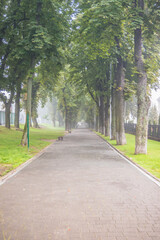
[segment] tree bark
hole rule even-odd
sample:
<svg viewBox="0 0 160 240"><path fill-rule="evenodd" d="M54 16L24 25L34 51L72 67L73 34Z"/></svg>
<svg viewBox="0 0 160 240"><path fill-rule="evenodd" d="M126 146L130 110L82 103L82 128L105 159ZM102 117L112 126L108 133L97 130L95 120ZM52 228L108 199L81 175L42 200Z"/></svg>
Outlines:
<svg viewBox="0 0 160 240"><path fill-rule="evenodd" d="M56 127L56 122L57 108L57 103L56 98L54 98L52 99L53 113L52 119L53 123L53 126Z"/></svg>
<svg viewBox="0 0 160 240"><path fill-rule="evenodd" d="M38 99L37 95L40 85L40 83L35 81L34 81L32 85L32 96L31 109L31 113L33 125L34 128L39 128L38 121L37 123L38 114L37 110L38 106ZM30 125L31 127L31 123L30 121Z"/></svg>
<svg viewBox="0 0 160 240"><path fill-rule="evenodd" d="M58 112L58 117L59 127L60 127L64 126L64 122L61 114L59 110Z"/></svg>
<svg viewBox="0 0 160 240"><path fill-rule="evenodd" d="M105 106L105 136L110 136L110 97L107 97L107 100Z"/></svg>
<svg viewBox="0 0 160 240"><path fill-rule="evenodd" d="M96 117L96 132L100 131L99 130L99 119L98 112L97 110Z"/></svg>
<svg viewBox="0 0 160 240"><path fill-rule="evenodd" d="M137 75L138 79L137 90L137 101L138 105L137 116L136 139L135 150L135 154L147 154L147 144L148 124L148 112L150 104L150 100L148 96L147 95L147 75L145 71L143 59L142 54L142 33L141 26L140 26L135 30L134 37L134 41L135 47L134 49L135 63L137 70L138 74ZM142 11L144 8L144 1L142 0L138 0L138 6Z"/></svg>
<svg viewBox="0 0 160 240"><path fill-rule="evenodd" d="M123 61L121 57L122 56L118 56L117 61L118 59L116 74L116 139L117 145L122 145L126 144L126 140L124 126L124 90L125 74L124 70Z"/></svg>
<svg viewBox="0 0 160 240"><path fill-rule="evenodd" d="M26 120L25 124L22 138L21 143L21 145L25 146L26 144L27 146L27 114L29 114L29 122L30 124L31 116L31 101L32 85L32 80L34 80L30 77L29 76L27 83L27 103L26 116Z"/></svg>
<svg viewBox="0 0 160 240"><path fill-rule="evenodd" d="M14 88L12 87L10 96L9 100L7 100L4 102L5 106L5 127L9 129L10 129L10 111L12 102L14 95Z"/></svg>
<svg viewBox="0 0 160 240"><path fill-rule="evenodd" d="M115 90L113 85L112 88L112 93L111 91L112 96L111 107L112 108L111 111L112 118L111 119L111 140L116 140L116 115L115 117L116 111L116 103L115 94L116 96ZM114 83L113 84L114 86Z"/></svg>
<svg viewBox="0 0 160 240"><path fill-rule="evenodd" d="M69 129L69 123L68 114L68 110L66 106L65 111L65 130L68 131Z"/></svg>
<svg viewBox="0 0 160 240"><path fill-rule="evenodd" d="M17 84L16 91L15 106L15 120L14 124L15 128L19 128L19 122L20 108L20 100L21 86L21 82L18 82Z"/></svg>
<svg viewBox="0 0 160 240"><path fill-rule="evenodd" d="M38 124L37 118L38 116L37 109L38 105L37 107L38 103L37 105L37 99L35 98L33 99L32 97L32 107L31 112L33 127L36 128L40 128ZM30 122L30 127L31 125L31 120ZM34 104L33 102L34 100ZM33 95L32 96L33 98Z"/></svg>
<svg viewBox="0 0 160 240"><path fill-rule="evenodd" d="M104 134L104 97L102 96L100 96L99 112L99 132L102 134Z"/></svg>
<svg viewBox="0 0 160 240"><path fill-rule="evenodd" d="M31 108L32 92L32 85L34 74L35 61L34 60L36 59L32 59L31 68L30 76L28 77L27 86L27 99L26 114L26 121L23 132L21 143L21 145L25 146L26 144L27 146L27 114L29 114L29 124L31 121Z"/></svg>
<svg viewBox="0 0 160 240"><path fill-rule="evenodd" d="M11 104L7 103L5 105L5 127L9 129L10 129L10 110Z"/></svg>
<svg viewBox="0 0 160 240"><path fill-rule="evenodd" d="M36 117L35 118L33 117L32 116L33 128L40 128Z"/></svg>
<svg viewBox="0 0 160 240"><path fill-rule="evenodd" d="M94 114L93 119L93 128L96 132L96 116L97 114L96 107L95 105L93 112L93 116Z"/></svg>
<svg viewBox="0 0 160 240"><path fill-rule="evenodd" d="M72 124L72 114L70 110L68 113L68 130L71 130L72 126L71 128Z"/></svg>

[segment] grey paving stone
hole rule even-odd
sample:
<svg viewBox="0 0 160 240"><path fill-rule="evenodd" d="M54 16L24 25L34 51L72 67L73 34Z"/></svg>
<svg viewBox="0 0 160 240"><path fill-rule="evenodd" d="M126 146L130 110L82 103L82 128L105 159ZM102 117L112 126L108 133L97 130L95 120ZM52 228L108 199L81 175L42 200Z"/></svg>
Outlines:
<svg viewBox="0 0 160 240"><path fill-rule="evenodd" d="M154 183L126 161L122 158L114 151L101 139L89 130L82 129L73 131L72 133L64 137L64 141L56 142L49 147L44 154L35 160L30 164L0 187L0 240L8 239L13 240L45 240L49 239L56 240L139 240L160 240L160 188Z"/></svg>

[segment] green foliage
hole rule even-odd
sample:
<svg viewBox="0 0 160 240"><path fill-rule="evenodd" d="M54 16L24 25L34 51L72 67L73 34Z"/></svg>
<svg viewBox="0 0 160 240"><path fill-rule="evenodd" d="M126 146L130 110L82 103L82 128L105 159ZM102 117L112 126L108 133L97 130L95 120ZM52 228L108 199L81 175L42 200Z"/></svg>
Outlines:
<svg viewBox="0 0 160 240"><path fill-rule="evenodd" d="M94 116L96 113L96 105L95 103L89 94L83 94L81 97L81 101L79 110L78 115L78 120L77 118L78 122L79 122L83 120L87 123L92 123L93 125L94 120Z"/></svg>
<svg viewBox="0 0 160 240"><path fill-rule="evenodd" d="M10 85L13 85L20 77L22 82L33 66L32 62L34 61L34 66L37 64L44 64L48 58L48 65L52 63L53 69L56 69L57 63L57 58L60 46L64 46L69 26L68 22L70 17L64 13L65 9L69 11L70 7L66 1L60 1L48 0L44 1L38 0L31 1L25 0L20 1L3 1L3 5L1 2L1 7L2 11L0 29L0 56L1 60L0 75L0 81L4 82L3 87L0 83L0 89L10 90Z"/></svg>
<svg viewBox="0 0 160 240"><path fill-rule="evenodd" d="M35 82L38 83L37 100L41 99L44 104L48 96L52 97L53 89L59 101L59 107L64 114L66 106L75 118L81 102L79 95L87 96L88 92L98 107L99 105L99 99L102 95L105 99L110 95L110 91L114 75L117 64L121 58L123 60L126 75L124 91L124 96L126 100L136 93L137 79L137 71L134 65L134 30L141 26L143 33L143 56L148 79L148 87L153 86L158 79L160 58L159 38L160 28L159 26L160 14L159 0L151 0L145 1L144 11L136 5L137 1L126 0L86 0L73 1L57 0L32 0L20 0L11 1L5 0L0 2L0 64L0 91L4 90L11 91L16 85L18 81L25 82L25 80L32 72L34 67L36 73ZM116 67L110 70L111 63ZM115 82L113 87L117 87Z"/></svg>
<svg viewBox="0 0 160 240"><path fill-rule="evenodd" d="M103 95L103 96L107 96L109 93L110 79L108 75L110 70L109 62L108 59L105 59L98 56L97 57L96 59L90 59L90 57L83 51L83 47L82 47L76 43L75 45L74 41L71 46L69 60L71 67L71 72L72 80L79 88L83 89L83 91L87 93L88 92L96 103L98 106L98 98Z"/></svg>
<svg viewBox="0 0 160 240"><path fill-rule="evenodd" d="M58 81L54 89L55 96L56 96L58 100L58 104L59 110L61 110L64 116L66 117L66 113L67 111L70 117L71 117L73 122L76 122L77 120L77 115L79 108L80 100L79 102L79 97L81 94L81 92L79 88L72 82L70 80L71 75L70 74L70 69L69 65L66 65L64 71L61 71L59 75Z"/></svg>
<svg viewBox="0 0 160 240"><path fill-rule="evenodd" d="M87 68L87 74L89 71L88 62L92 62L98 58L102 58L109 62L117 63L117 57L120 55L127 64L126 69L126 73L125 96L126 98L135 93L137 77L133 62L134 56L134 30L138 27L142 26L145 38L144 41L144 51L143 51L145 62L145 66L148 77L148 84L152 84L157 81L159 74L159 49L158 36L159 30L158 26L159 12L160 10L159 5L156 0L152 3L149 1L145 2L145 7L144 11L137 6L135 8L134 2L129 0L127 1L120 0L106 1L84 1L80 0L78 6L79 12L76 17L73 24L74 36L73 40L76 48L76 54L74 59L78 58L78 62L82 60L82 64L78 63L78 68L81 68L81 73L83 73L83 69ZM152 31L148 34L154 22L156 26L152 27ZM99 72L103 73L103 68L99 67ZM86 77L81 74L81 79ZM79 49L80 54L77 53L77 49ZM93 76L97 76L94 71ZM153 17L153 12L156 15ZM93 85L91 82L91 89ZM73 65L76 61L75 59ZM90 81L92 81L90 76Z"/></svg>
<svg viewBox="0 0 160 240"><path fill-rule="evenodd" d="M112 1L104 1L95 1L89 2L87 8L83 8L83 4L82 6L81 13L77 17L75 21L75 25L74 27L77 31L76 39L78 39L77 41L84 46L87 45L87 52L90 58L92 59L96 58L97 55L104 58L108 58L114 57L118 54L124 54L124 49L122 48L128 49L128 42L126 45L122 38L128 37L129 35L125 33L126 23L125 25L126 11L126 6L123 1L116 0ZM120 48L117 48L116 38L120 38Z"/></svg>
<svg viewBox="0 0 160 240"><path fill-rule="evenodd" d="M120 1L116 0L112 1L104 1L80 1L78 7L80 10L73 24L73 42L71 46L71 67L73 71L75 79L81 86L85 86L87 91L88 91L99 108L99 100L100 96L104 96L105 98L110 95L111 84L114 78L115 69L112 75L112 80L110 74L110 65L112 62L116 67L120 56L127 64L126 68L129 72L126 77L126 82L124 92L126 99L135 93L135 76L131 78L133 65L133 45L134 41L131 31L128 31L128 10L130 2L128 1Z"/></svg>

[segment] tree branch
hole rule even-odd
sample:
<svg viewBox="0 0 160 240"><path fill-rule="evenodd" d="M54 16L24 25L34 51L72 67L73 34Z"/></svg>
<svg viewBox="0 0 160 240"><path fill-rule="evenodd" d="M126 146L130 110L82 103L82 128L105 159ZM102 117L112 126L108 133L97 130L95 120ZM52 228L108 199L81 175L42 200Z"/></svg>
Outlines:
<svg viewBox="0 0 160 240"><path fill-rule="evenodd" d="M3 101L4 104L8 103L7 102L7 97L3 94L5 93L0 93L0 100Z"/></svg>
<svg viewBox="0 0 160 240"><path fill-rule="evenodd" d="M98 99L95 98L93 94L90 90L88 83L87 82L87 87L88 91L92 98L95 102L97 106L98 108L99 106L99 104Z"/></svg>

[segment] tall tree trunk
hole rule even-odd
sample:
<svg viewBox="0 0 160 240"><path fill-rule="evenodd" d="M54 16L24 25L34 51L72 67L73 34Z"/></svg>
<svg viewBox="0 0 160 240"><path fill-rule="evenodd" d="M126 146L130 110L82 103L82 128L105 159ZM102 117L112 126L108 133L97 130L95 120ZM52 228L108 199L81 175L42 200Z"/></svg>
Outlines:
<svg viewBox="0 0 160 240"><path fill-rule="evenodd" d="M56 121L54 113L53 114L53 119L52 117L53 127L56 127Z"/></svg>
<svg viewBox="0 0 160 240"><path fill-rule="evenodd" d="M124 70L123 62L121 57L120 55L117 59L118 61L117 65L116 78L116 114L116 139L117 145L122 145L126 144L126 140L124 126L124 90L125 75Z"/></svg>
<svg viewBox="0 0 160 240"><path fill-rule="evenodd" d="M33 127L36 128L40 128L36 117L34 117L36 118L32 117Z"/></svg>
<svg viewBox="0 0 160 240"><path fill-rule="evenodd" d="M107 97L107 100L105 106L105 136L110 136L110 97Z"/></svg>
<svg viewBox="0 0 160 240"><path fill-rule="evenodd" d="M15 119L14 124L15 128L19 128L19 122L20 108L20 101L21 87L21 82L18 81L17 84L16 91L15 106Z"/></svg>
<svg viewBox="0 0 160 240"><path fill-rule="evenodd" d="M100 131L99 130L99 117L98 112L97 110L96 117L96 132Z"/></svg>
<svg viewBox="0 0 160 240"><path fill-rule="evenodd" d="M34 75L35 59L32 59L31 67L31 71L28 78L27 85L27 99L26 114L26 120L23 132L21 143L22 146L23 144L23 146L27 145L27 113L29 116L29 124L31 121L31 108L32 92L32 84L34 76Z"/></svg>
<svg viewBox="0 0 160 240"><path fill-rule="evenodd" d="M90 121L89 119L90 125L90 129L94 129L94 110L92 109L90 109Z"/></svg>
<svg viewBox="0 0 160 240"><path fill-rule="evenodd" d="M116 95L114 87L114 81L113 84L111 93L112 97L111 104L111 117L112 115L111 120L111 140L116 140L116 97L115 97Z"/></svg>
<svg viewBox="0 0 160 240"><path fill-rule="evenodd" d="M37 120L37 115L36 117L35 112L33 116L32 114L32 118L33 128L40 128ZM31 126L31 125L30 124L30 126Z"/></svg>
<svg viewBox="0 0 160 240"><path fill-rule="evenodd" d="M96 132L99 132L99 108L97 104L96 106L96 112L95 110L96 116L96 123L95 128Z"/></svg>
<svg viewBox="0 0 160 240"><path fill-rule="evenodd" d="M32 95L31 110L31 114L33 126L35 128L39 128L38 121L37 123L38 114L37 110L38 106L38 101L37 97L38 99L37 95L40 85L40 83L35 81L34 81L32 85ZM31 123L30 121L30 125L31 127Z"/></svg>
<svg viewBox="0 0 160 240"><path fill-rule="evenodd" d="M10 129L10 111L12 102L14 95L14 87L13 89L12 87L10 96L9 100L6 100L5 103L5 127L9 129Z"/></svg>
<svg viewBox="0 0 160 240"><path fill-rule="evenodd" d="M101 134L104 134L104 97L102 96L100 96L100 100L99 113L99 130Z"/></svg>
<svg viewBox="0 0 160 240"><path fill-rule="evenodd" d="M97 117L96 105L94 108L94 118L93 116L94 120L93 122L94 122L93 126L94 124L93 128L96 132L96 120L97 122L96 115Z"/></svg>
<svg viewBox="0 0 160 240"><path fill-rule="evenodd" d="M59 127L60 127L64 126L64 122L61 114L59 110L58 112L58 117Z"/></svg>
<svg viewBox="0 0 160 240"><path fill-rule="evenodd" d="M68 131L69 129L69 125L68 127L69 123L68 116L68 110L66 106L65 113L65 130Z"/></svg>
<svg viewBox="0 0 160 240"><path fill-rule="evenodd" d="M52 99L53 113L52 119L53 123L53 126L56 127L56 122L57 108L57 103L56 98L54 98Z"/></svg>
<svg viewBox="0 0 160 240"><path fill-rule="evenodd" d="M38 105L36 99L32 99L32 102L34 101L36 102L32 103L32 109L31 112L33 127L35 128L39 128L38 122L37 119L38 115L37 110L38 106L36 105Z"/></svg>
<svg viewBox="0 0 160 240"><path fill-rule="evenodd" d="M68 119L68 127L69 129L67 130L71 130L72 126L71 128L72 124L72 112L70 110L69 112L68 116L69 114Z"/></svg>
<svg viewBox="0 0 160 240"><path fill-rule="evenodd" d="M142 33L141 26L140 26L135 30L134 37L134 41L135 47L134 51L135 59L135 63L137 70L138 74L137 75L138 79L137 90L137 100L138 104L137 117L136 138L135 150L135 154L147 154L147 144L148 124L148 112L150 104L150 100L148 96L147 95L147 75L145 71L143 59L142 54ZM138 7L142 10L144 10L144 1L142 0L138 0ZM135 6L136 8L136 3Z"/></svg>
<svg viewBox="0 0 160 240"><path fill-rule="evenodd" d="M10 112L11 104L7 103L5 105L5 127L9 129L10 129Z"/></svg>

